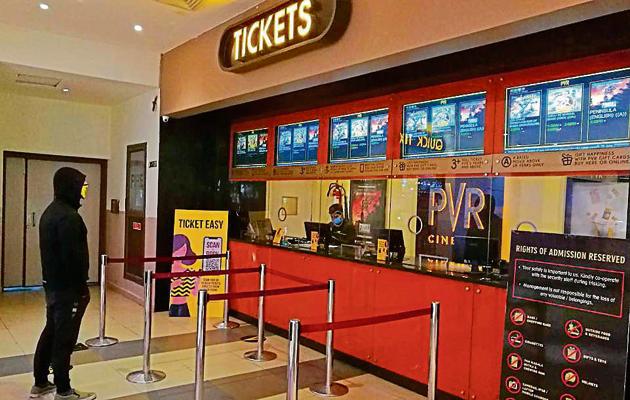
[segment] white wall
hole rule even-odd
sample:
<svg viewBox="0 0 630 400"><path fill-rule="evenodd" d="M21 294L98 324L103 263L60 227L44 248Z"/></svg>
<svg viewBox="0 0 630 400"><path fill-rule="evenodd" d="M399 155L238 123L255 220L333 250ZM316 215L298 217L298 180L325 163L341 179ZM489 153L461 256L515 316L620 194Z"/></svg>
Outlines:
<svg viewBox="0 0 630 400"><path fill-rule="evenodd" d="M0 151L10 150L23 152L101 158L106 159L110 157L110 107L25 96L4 92L0 92ZM0 165L0 178L2 173Z"/></svg>
<svg viewBox="0 0 630 400"><path fill-rule="evenodd" d="M158 160L159 152L159 108L153 113L152 108L152 100L159 95L159 89L154 89L117 105L111 108L111 156L109 164L108 193L108 209L111 198L120 199L122 212L124 210L126 155L126 149L128 145L147 142L147 162ZM158 168L147 168L146 183L146 217L151 218L157 217L157 196Z"/></svg>

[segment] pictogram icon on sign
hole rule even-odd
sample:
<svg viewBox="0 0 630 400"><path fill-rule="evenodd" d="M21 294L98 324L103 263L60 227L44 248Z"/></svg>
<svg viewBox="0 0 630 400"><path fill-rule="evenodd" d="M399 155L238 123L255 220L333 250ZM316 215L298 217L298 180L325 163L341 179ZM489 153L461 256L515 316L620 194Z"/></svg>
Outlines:
<svg viewBox="0 0 630 400"><path fill-rule="evenodd" d="M521 392L522 385L519 379L513 376L508 376L510 377L506 378L505 384L506 388L509 392L513 394L517 394Z"/></svg>
<svg viewBox="0 0 630 400"><path fill-rule="evenodd" d="M581 337L583 333L583 327L581 322L576 320L570 320L565 323L565 332L567 336L571 338L576 339Z"/></svg>
<svg viewBox="0 0 630 400"><path fill-rule="evenodd" d="M512 164L512 158L509 156L504 156L501 161L501 165L505 168L507 168L511 166Z"/></svg>
<svg viewBox="0 0 630 400"><path fill-rule="evenodd" d="M574 364L579 362L581 360L582 356L581 349L577 346L573 344L568 344L564 346L563 351L563 356L567 362L572 363Z"/></svg>
<svg viewBox="0 0 630 400"><path fill-rule="evenodd" d="M524 311L523 310L519 308L514 308L510 313L510 319L514 325L515 325L519 326L524 324L526 319L526 315Z"/></svg>
<svg viewBox="0 0 630 400"><path fill-rule="evenodd" d="M564 385L570 388L574 388L578 386L580 382L580 379L578 373L574 370L569 368L562 370L561 377L562 381Z"/></svg>
<svg viewBox="0 0 630 400"><path fill-rule="evenodd" d="M512 353L508 355L507 359L507 363L509 368L515 371L517 371L521 369L523 365L523 361L520 355L519 355L515 353Z"/></svg>
<svg viewBox="0 0 630 400"><path fill-rule="evenodd" d="M576 400L576 398L570 394L563 394L560 396L560 400Z"/></svg>
<svg viewBox="0 0 630 400"><path fill-rule="evenodd" d="M522 334L518 331L510 331L508 335L508 341L510 345L514 348L518 348L522 347L524 343L524 339Z"/></svg>

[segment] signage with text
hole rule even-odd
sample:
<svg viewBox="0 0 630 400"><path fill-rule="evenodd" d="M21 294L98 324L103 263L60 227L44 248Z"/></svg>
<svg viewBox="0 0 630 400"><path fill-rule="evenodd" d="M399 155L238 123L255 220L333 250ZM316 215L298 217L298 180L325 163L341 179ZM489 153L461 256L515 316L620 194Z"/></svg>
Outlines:
<svg viewBox="0 0 630 400"><path fill-rule="evenodd" d="M628 275L630 264L630 248L628 240L514 231L512 235L510 276L506 314L501 386L501 398L524 399L596 399L619 400L625 399L625 392L629 323Z"/></svg>
<svg viewBox="0 0 630 400"><path fill-rule="evenodd" d="M226 70L234 70L248 66L301 47L321 41L326 37L339 35L345 24L342 20L347 16L349 9L349 0L294 0L283 2L277 6L249 18L227 29L222 35L219 51L219 61L222 68Z"/></svg>

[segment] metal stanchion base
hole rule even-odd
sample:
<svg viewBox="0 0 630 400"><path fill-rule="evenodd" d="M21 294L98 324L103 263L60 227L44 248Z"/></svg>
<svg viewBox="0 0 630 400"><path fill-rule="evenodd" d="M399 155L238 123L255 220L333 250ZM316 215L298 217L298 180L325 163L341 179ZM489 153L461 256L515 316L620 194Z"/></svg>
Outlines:
<svg viewBox="0 0 630 400"><path fill-rule="evenodd" d="M333 382L328 390L325 383L321 383L315 384L309 387L310 390L313 394L324 397L336 397L345 395L349 392L349 388L345 385Z"/></svg>
<svg viewBox="0 0 630 400"><path fill-rule="evenodd" d="M119 341L118 339L110 337L105 337L101 339L100 337L96 337L96 338L89 339L85 342L88 347L105 347L113 345L118 343Z"/></svg>
<svg viewBox="0 0 630 400"><path fill-rule="evenodd" d="M269 351L263 351L260 355L260 359L258 356L258 350L255 350L244 353L244 358L251 361L260 362L270 361L276 359L277 357L278 356L274 353Z"/></svg>
<svg viewBox="0 0 630 400"><path fill-rule="evenodd" d="M126 378L128 382L139 384L146 384L158 382L164 380L166 376L164 372L156 370L150 370L148 374L146 374L141 370L139 371L135 371L128 374Z"/></svg>
<svg viewBox="0 0 630 400"><path fill-rule="evenodd" d="M224 321L221 322L213 325L216 329L234 329L240 327L240 324L232 321L228 321L227 323Z"/></svg>
<svg viewBox="0 0 630 400"><path fill-rule="evenodd" d="M242 337L241 336L240 340L249 343L256 343L258 340L257 335L247 335ZM263 342L266 341L266 337L263 337Z"/></svg>

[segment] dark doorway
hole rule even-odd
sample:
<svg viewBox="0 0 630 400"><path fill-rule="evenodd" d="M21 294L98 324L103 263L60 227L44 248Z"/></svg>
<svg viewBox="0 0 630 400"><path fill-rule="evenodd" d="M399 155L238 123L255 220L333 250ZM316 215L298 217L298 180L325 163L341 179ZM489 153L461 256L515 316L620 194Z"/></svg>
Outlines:
<svg viewBox="0 0 630 400"><path fill-rule="evenodd" d="M145 240L146 171L147 143L129 145L127 149L126 176L125 217L125 258L144 258ZM124 274L125 278L141 284L143 280L144 263L131 261L125 263L124 270Z"/></svg>

